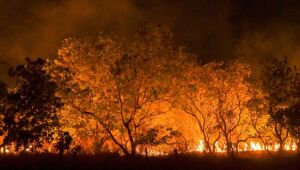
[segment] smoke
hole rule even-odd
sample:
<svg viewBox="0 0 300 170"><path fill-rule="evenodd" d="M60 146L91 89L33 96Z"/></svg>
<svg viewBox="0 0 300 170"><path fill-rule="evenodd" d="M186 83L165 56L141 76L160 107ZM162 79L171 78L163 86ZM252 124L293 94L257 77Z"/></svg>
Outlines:
<svg viewBox="0 0 300 170"><path fill-rule="evenodd" d="M242 57L254 65L257 65L262 58L277 57L283 57L287 56L290 60L292 64L300 65L300 43L299 39L300 35L300 26L299 22L300 12L298 9L300 5L300 1L285 1L275 0L271 3L266 0L259 1L245 1L239 4L239 8L237 8L235 19L239 28L239 37L238 41L235 45L233 56L237 56Z"/></svg>
<svg viewBox="0 0 300 170"><path fill-rule="evenodd" d="M252 63L256 64L262 57L279 56L288 56L295 63L300 64L299 56L300 52L299 47L300 25L298 21L300 17L299 7L300 1L289 1L275 0L271 2L266 0L193 0L73 0L0 0L0 62L1 80L5 77L7 68L23 62L25 57L35 57L52 58L56 56L56 52L64 38L72 36L79 36L87 34L97 34L102 31L124 38L130 38L139 27L149 24L163 24L169 26L174 33L176 43L185 47L190 51L198 54L200 59L204 62L214 60L224 60L237 57L241 57Z"/></svg>
<svg viewBox="0 0 300 170"><path fill-rule="evenodd" d="M257 65L262 58L279 57L288 57L292 64L300 65L300 61L299 59L300 55L299 40L295 37L299 37L298 32L293 28L288 28L282 29L278 28L268 28L268 31L264 32L260 32L252 31L246 32L242 35L240 39L240 43L236 45L235 50L235 55L240 56L246 58L248 62L252 63L253 65Z"/></svg>
<svg viewBox="0 0 300 170"><path fill-rule="evenodd" d="M2 16L0 26L0 61L1 73L9 67L23 62L25 57L30 57L34 58L38 57L49 58L53 58L56 54L57 49L64 38L72 36L77 36L83 34L89 34L98 33L101 31L116 32L120 35L127 35L130 30L139 22L139 15L132 3L127 0L103 0L99 1L95 0L37 0L16 0L12 1L8 0L2 0L0 3L0 15Z"/></svg>

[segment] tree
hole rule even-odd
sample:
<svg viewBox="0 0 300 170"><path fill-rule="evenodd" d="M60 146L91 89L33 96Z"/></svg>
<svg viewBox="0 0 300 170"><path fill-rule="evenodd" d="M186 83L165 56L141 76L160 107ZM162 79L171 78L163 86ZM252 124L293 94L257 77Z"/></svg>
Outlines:
<svg viewBox="0 0 300 170"><path fill-rule="evenodd" d="M57 85L51 80L50 76L46 74L45 67L48 63L48 62L40 58L34 61L27 58L25 65L20 65L15 68L11 68L9 71L9 75L16 80L16 87L6 92L5 107L1 113L3 118L4 125L2 133L5 135L2 146L10 145L13 144L18 152L19 149L24 150L30 146L33 148L41 147L43 142L48 142L52 139L51 134L58 124L58 118L56 114L57 110L62 106L61 99L55 96Z"/></svg>
<svg viewBox="0 0 300 170"><path fill-rule="evenodd" d="M5 126L3 121L4 117L3 114L7 108L5 107L7 107L6 102L6 100L8 92L7 85L4 83L0 81L0 117L1 115L0 120L1 120L0 129L1 127L0 133L2 137L3 134L3 130L4 126Z"/></svg>
<svg viewBox="0 0 300 170"><path fill-rule="evenodd" d="M181 110L185 113L189 115L195 120L202 135L203 140L205 144L205 151L208 151L210 153L214 153L216 144L221 137L218 129L217 128L217 123L215 117L212 112L214 111L210 106L212 105L209 94L207 86L207 79L210 74L208 69L213 65L207 64L203 66L199 64L195 64L195 62L192 63L187 63L185 66L186 69L184 73L184 77L181 82L179 81L181 85L179 89L181 93L178 95L179 99L179 103Z"/></svg>
<svg viewBox="0 0 300 170"><path fill-rule="evenodd" d="M111 144L109 137L103 130L103 129L97 120L96 121L93 117L89 117L76 111L71 107L67 105L66 105L57 113L59 118L59 125L61 130L64 131L68 131L73 138L74 139L74 143L78 143L83 146L82 147L86 153L95 153L104 152L108 151Z"/></svg>
<svg viewBox="0 0 300 170"><path fill-rule="evenodd" d="M67 150L67 153L70 148L71 142L72 144L73 139L69 133L70 132L64 131L59 131L58 134L58 140L56 144L55 143L55 147L59 152L59 158L62 159L64 151Z"/></svg>
<svg viewBox="0 0 300 170"><path fill-rule="evenodd" d="M297 144L297 149L299 154L300 152L300 105L299 103L294 105L293 105L287 109L285 114L286 114L288 120L287 121L289 131L291 134L291 135Z"/></svg>
<svg viewBox="0 0 300 170"><path fill-rule="evenodd" d="M267 103L268 113L270 115L270 119L269 123L273 126L274 131L274 135L279 143L279 152L283 151L284 144L288 137L289 133L287 126L287 120L286 116L287 110L291 104L293 88L293 81L295 76L295 72L289 63L287 57L281 60L274 58L263 63L263 67L261 73L262 87L266 95L265 99Z"/></svg>
<svg viewBox="0 0 300 170"><path fill-rule="evenodd" d="M182 50L173 46L171 42L171 35L169 31L161 27L156 27L152 30L146 29L141 30L131 43L121 43L103 35L97 38L74 39L76 38L67 39L59 52L59 56L55 61L55 66L53 76L55 80L60 80L61 87L68 87L60 93L65 97L65 102L78 112L88 115L96 119L111 139L120 149L126 155L135 155L138 145L141 145L140 140L141 134L146 134L153 129L152 121L160 115L166 113L169 109L169 99L173 96L170 92L169 85L175 77L176 68L180 63L184 55Z"/></svg>
<svg viewBox="0 0 300 170"><path fill-rule="evenodd" d="M248 87L247 80L251 75L251 71L248 65L242 64L244 63L235 62L229 65L225 65L222 63L213 64L210 68L212 70L208 76L207 86L208 88L208 94L210 97L206 100L211 100L211 106L217 125L222 137L225 141L226 149L228 156L234 156L234 147L238 152L238 146L240 142L245 142L250 137L249 133L249 123L250 117L249 112L246 106L251 97L248 91Z"/></svg>
<svg viewBox="0 0 300 170"><path fill-rule="evenodd" d="M7 95L7 85L3 82L0 81L0 99L3 100Z"/></svg>
<svg viewBox="0 0 300 170"><path fill-rule="evenodd" d="M142 133L139 135L138 142L142 147L138 148L141 150L145 149L145 155L148 156L148 149L150 149L155 152L160 153L164 151L164 148L159 146L167 145L170 146L177 144L179 144L171 140L174 140L176 136L177 137L181 136L181 133L171 128L166 128L163 126L157 126L147 130L146 133Z"/></svg>
<svg viewBox="0 0 300 170"><path fill-rule="evenodd" d="M192 117L197 123L200 131L202 135L205 146L205 150L211 153L215 152L217 142L224 141L228 156L234 156L234 148L237 153L240 142L241 143L246 141L253 136L250 135L250 126L249 122L250 118L249 112L246 106L251 97L251 96L248 90L249 86L247 82L251 75L251 71L248 65L236 61L231 64L227 64L214 62L208 63L204 65L190 64L186 68L184 81L182 82L183 86L181 87L182 91L180 95L180 106L183 111L184 112Z"/></svg>
<svg viewBox="0 0 300 170"><path fill-rule="evenodd" d="M256 136L260 141L263 144L264 150L271 154L270 149L269 151L269 146L274 144L274 142L272 132L272 128L268 122L269 122L270 115L268 114L268 110L266 101L265 99L266 95L263 91L261 87L261 81L253 77L250 81L251 86L248 89L251 95L251 99L247 102L247 107L251 116L250 121L251 126L254 131L253 136Z"/></svg>
<svg viewBox="0 0 300 170"><path fill-rule="evenodd" d="M285 113L284 113L287 119L287 126L291 135L296 142L297 144L298 153L300 153L300 71L298 66L298 69L295 65L293 72L295 72L293 74L291 94L292 99L291 99L289 107L285 110Z"/></svg>

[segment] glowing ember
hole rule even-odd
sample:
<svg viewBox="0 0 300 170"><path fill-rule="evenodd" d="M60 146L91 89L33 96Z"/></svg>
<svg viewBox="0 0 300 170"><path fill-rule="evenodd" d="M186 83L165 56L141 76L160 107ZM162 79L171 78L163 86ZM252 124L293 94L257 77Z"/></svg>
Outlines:
<svg viewBox="0 0 300 170"><path fill-rule="evenodd" d="M32 147L32 145L28 145L30 146L24 150L27 152L30 152Z"/></svg>

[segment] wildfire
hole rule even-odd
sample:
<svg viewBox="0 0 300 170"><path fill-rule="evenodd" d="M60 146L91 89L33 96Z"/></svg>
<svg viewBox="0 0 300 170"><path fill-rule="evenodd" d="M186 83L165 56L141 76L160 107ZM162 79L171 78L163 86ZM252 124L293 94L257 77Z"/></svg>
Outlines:
<svg viewBox="0 0 300 170"><path fill-rule="evenodd" d="M297 146L295 142L291 142L293 143L287 144L284 146L286 150L290 150L294 151L297 150Z"/></svg>
<svg viewBox="0 0 300 170"><path fill-rule="evenodd" d="M250 142L250 150L256 151L260 151L264 150L260 143L256 142L258 143L252 142Z"/></svg>
<svg viewBox="0 0 300 170"><path fill-rule="evenodd" d="M201 152L205 151L205 144L203 140L200 140L200 142L196 150Z"/></svg>
<svg viewBox="0 0 300 170"><path fill-rule="evenodd" d="M265 147L260 143L259 142L251 141L240 145L238 150L239 152L248 151L263 151L267 150L272 151L278 151L280 147L281 146L277 143L273 145L269 145ZM148 148L147 153L149 156L157 156L168 155L168 152L161 151L156 149L149 149ZM295 151L297 150L297 146L296 142L292 141L291 142L287 142L284 146L284 150L287 151ZM205 142L202 140L200 140L195 150L189 150L189 152L197 151L200 152L204 152L206 151ZM215 147L215 152L220 153L226 152L226 147L221 147L219 143L220 142L216 142ZM0 148L0 153L5 154L13 154L16 152L11 151L7 146ZM31 152L32 150L32 146L30 145L29 147L24 150L27 152ZM145 151L141 150L136 151L142 155L146 155ZM51 151L50 147L49 146L48 151Z"/></svg>
<svg viewBox="0 0 300 170"><path fill-rule="evenodd" d="M264 147L261 143L252 141L248 143L244 143L244 145L240 146L238 150L239 151L265 151L267 148L267 150L274 151L278 151L280 147L281 146L277 143L272 146L271 145L267 146L266 145L266 149ZM284 150L289 151L296 151L297 149L297 147L296 142L292 141L293 142L287 142L284 146ZM196 151L203 152L206 150L204 141L202 140L201 139L196 149ZM220 147L218 141L215 146L215 151L220 153L221 152L226 152L226 148L224 148Z"/></svg>
<svg viewBox="0 0 300 170"><path fill-rule="evenodd" d="M16 154L16 152L12 149L7 146L2 147L0 149L0 153L5 154L10 154L8 153L12 154ZM32 150L32 145L28 145L30 146L26 148L25 151L26 152L31 152Z"/></svg>
<svg viewBox="0 0 300 170"><path fill-rule="evenodd" d="M10 153L10 149L9 151L8 147L1 147L0 152L3 153Z"/></svg>

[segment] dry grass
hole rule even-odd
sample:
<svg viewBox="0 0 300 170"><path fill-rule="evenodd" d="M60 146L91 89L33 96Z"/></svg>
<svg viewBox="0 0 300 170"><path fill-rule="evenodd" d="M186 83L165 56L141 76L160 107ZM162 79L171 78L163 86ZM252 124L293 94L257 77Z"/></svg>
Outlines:
<svg viewBox="0 0 300 170"><path fill-rule="evenodd" d="M129 170L137 169L141 170L154 169L170 170L171 169L181 169L185 170L196 169L231 169L229 170L237 169L250 170L254 169L275 170L279 169L290 170L296 170L300 169L300 158L292 154L287 154L282 157L270 157L265 154L257 153L241 153L239 157L234 159L229 159L222 155L214 157L202 156L198 154L180 155L176 157L172 156L160 157L148 157L150 158L143 157L127 158L112 154L98 155L83 155L75 156L70 155L66 156L61 160L58 159L58 155L52 154L42 154L34 155L30 154L17 156L13 155L0 155L0 170L9 169L39 169L48 170L59 169L63 170L72 169L103 169L107 170L112 169L131 169Z"/></svg>

